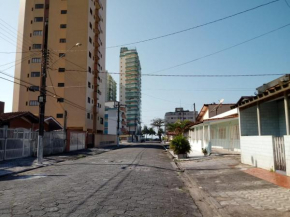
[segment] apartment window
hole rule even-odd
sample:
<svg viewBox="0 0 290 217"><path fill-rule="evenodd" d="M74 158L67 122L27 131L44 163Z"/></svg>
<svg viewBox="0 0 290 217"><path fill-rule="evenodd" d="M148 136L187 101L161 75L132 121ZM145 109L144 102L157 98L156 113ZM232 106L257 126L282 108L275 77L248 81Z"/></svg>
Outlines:
<svg viewBox="0 0 290 217"><path fill-rule="evenodd" d="M66 39L65 38L61 38L60 41L60 43L66 43Z"/></svg>
<svg viewBox="0 0 290 217"><path fill-rule="evenodd" d="M91 74L91 67L88 67L88 70Z"/></svg>
<svg viewBox="0 0 290 217"><path fill-rule="evenodd" d="M92 16L92 9L90 7L90 13Z"/></svg>
<svg viewBox="0 0 290 217"><path fill-rule="evenodd" d="M100 118L100 124L104 125L103 124L103 118Z"/></svg>
<svg viewBox="0 0 290 217"><path fill-rule="evenodd" d="M90 21L89 25L92 30L92 23Z"/></svg>
<svg viewBox="0 0 290 217"><path fill-rule="evenodd" d="M91 84L92 83L88 82L88 87L91 88Z"/></svg>
<svg viewBox="0 0 290 217"><path fill-rule="evenodd" d="M92 102L91 101L90 97L88 97L88 103Z"/></svg>
<svg viewBox="0 0 290 217"><path fill-rule="evenodd" d="M89 54L90 59L92 55L90 51Z"/></svg>
<svg viewBox="0 0 290 217"><path fill-rule="evenodd" d="M90 113L87 113L87 119L90 119Z"/></svg>
<svg viewBox="0 0 290 217"><path fill-rule="evenodd" d="M66 54L64 53L59 53L59 57L61 58L66 56Z"/></svg>
<svg viewBox="0 0 290 217"><path fill-rule="evenodd" d="M65 29L63 28L67 28L67 24L60 24L60 28Z"/></svg>
<svg viewBox="0 0 290 217"><path fill-rule="evenodd" d="M56 115L58 119L59 118L63 118L63 114L60 114L60 113Z"/></svg>
<svg viewBox="0 0 290 217"><path fill-rule="evenodd" d="M33 32L33 36L42 36L43 35L43 31L41 30L34 30Z"/></svg>
<svg viewBox="0 0 290 217"><path fill-rule="evenodd" d="M58 87L64 87L66 85L63 83L58 83Z"/></svg>
<svg viewBox="0 0 290 217"><path fill-rule="evenodd" d="M35 92L35 91L39 91L40 87L39 89L39 86L30 86L29 89L30 91Z"/></svg>
<svg viewBox="0 0 290 217"><path fill-rule="evenodd" d="M39 106L39 102L36 100L30 100L29 102L29 106Z"/></svg>
<svg viewBox="0 0 290 217"><path fill-rule="evenodd" d="M92 43L92 39L93 38L89 37L89 42Z"/></svg>
<svg viewBox="0 0 290 217"><path fill-rule="evenodd" d="M64 98L59 98L58 97L57 102L62 103L64 102Z"/></svg>
<svg viewBox="0 0 290 217"><path fill-rule="evenodd" d="M35 17L34 20L34 22L43 22L43 17Z"/></svg>
<svg viewBox="0 0 290 217"><path fill-rule="evenodd" d="M40 44L33 44L32 47L32 49L41 49L42 47L42 45Z"/></svg>
<svg viewBox="0 0 290 217"><path fill-rule="evenodd" d="M61 14L67 14L67 10L61 10Z"/></svg>
<svg viewBox="0 0 290 217"><path fill-rule="evenodd" d="M60 68L59 67L58 72L65 72L65 68Z"/></svg>
<svg viewBox="0 0 290 217"><path fill-rule="evenodd" d="M35 4L35 9L43 9L44 8L44 4Z"/></svg>
<svg viewBox="0 0 290 217"><path fill-rule="evenodd" d="M41 58L32 58L32 63L41 63Z"/></svg>

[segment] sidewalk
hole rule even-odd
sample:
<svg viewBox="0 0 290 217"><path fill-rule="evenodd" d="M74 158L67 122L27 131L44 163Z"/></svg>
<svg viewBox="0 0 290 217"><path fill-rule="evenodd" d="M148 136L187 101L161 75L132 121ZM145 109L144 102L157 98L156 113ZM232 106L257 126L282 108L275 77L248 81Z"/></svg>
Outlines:
<svg viewBox="0 0 290 217"><path fill-rule="evenodd" d="M177 162L180 167L185 170L185 175L188 176L194 185L206 195L210 198L216 209L228 214L230 216L261 216L265 217L270 216L290 216L290 189L284 188L270 182L272 180L264 181L269 177L275 177L278 174L255 168L240 163L240 156L236 153L224 153L214 152L211 156L184 161L179 161ZM288 177L282 177L284 180Z"/></svg>
<svg viewBox="0 0 290 217"><path fill-rule="evenodd" d="M108 147L101 149L97 148L87 149L70 152L63 153L59 155L45 156L44 157L43 161L43 165L38 165L37 162L37 158L35 157L22 158L18 159L3 161L0 162L0 177L3 176L19 173L31 170L38 168L52 165L61 162L71 160L76 160L84 157L91 156L103 153L111 150L117 147L115 146L110 146L112 147Z"/></svg>

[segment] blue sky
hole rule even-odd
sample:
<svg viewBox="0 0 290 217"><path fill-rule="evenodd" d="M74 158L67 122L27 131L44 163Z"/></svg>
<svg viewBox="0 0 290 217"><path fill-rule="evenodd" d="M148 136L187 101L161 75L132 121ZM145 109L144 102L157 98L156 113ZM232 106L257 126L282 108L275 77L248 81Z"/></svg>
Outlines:
<svg viewBox="0 0 290 217"><path fill-rule="evenodd" d="M198 25L251 8L270 1L262 0L162 0L108 0L107 17L107 46L112 46L150 38ZM254 37L284 25L290 23L290 9L283 0L278 2L224 21L177 35L145 43L131 46L138 50L142 67L142 73L152 73L217 51ZM163 118L166 111L172 111L180 105L186 109L192 109L194 102L199 110L204 103L218 102L219 99L225 99L225 103L234 103L243 95L253 95L256 87L276 78L278 76L269 76L265 77L225 78L185 78L163 77L142 77L142 121L148 125L153 118ZM251 42L219 54L177 68L162 72L162 74L251 74L290 73L290 26ZM0 18L17 28L19 0L0 2ZM6 102L6 111L11 111L13 85L0 79L0 100ZM119 48L107 49L107 63L106 67L109 72L119 72ZM1 65L15 60L15 54L0 54L0 71L7 68ZM9 44L0 37L1 46L0 51L15 51L15 46ZM13 76L14 68L5 71ZM119 83L119 75L114 75L115 80ZM11 36L11 40L16 41L16 32L15 37Z"/></svg>

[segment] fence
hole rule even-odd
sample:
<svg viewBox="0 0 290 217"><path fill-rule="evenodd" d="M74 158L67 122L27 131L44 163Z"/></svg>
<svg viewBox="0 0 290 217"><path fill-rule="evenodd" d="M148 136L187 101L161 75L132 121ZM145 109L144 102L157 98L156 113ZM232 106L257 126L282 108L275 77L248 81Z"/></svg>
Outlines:
<svg viewBox="0 0 290 217"><path fill-rule="evenodd" d="M285 151L285 147L284 138L282 137L275 137L273 138L274 142L273 144L274 158L274 162L275 170L279 170L286 171L286 164Z"/></svg>
<svg viewBox="0 0 290 217"><path fill-rule="evenodd" d="M38 137L38 133L30 130L24 129L12 129L0 128L0 161L20 158L27 157L31 156L37 152ZM45 132L44 137L44 155L54 154L63 152L65 147L65 132Z"/></svg>

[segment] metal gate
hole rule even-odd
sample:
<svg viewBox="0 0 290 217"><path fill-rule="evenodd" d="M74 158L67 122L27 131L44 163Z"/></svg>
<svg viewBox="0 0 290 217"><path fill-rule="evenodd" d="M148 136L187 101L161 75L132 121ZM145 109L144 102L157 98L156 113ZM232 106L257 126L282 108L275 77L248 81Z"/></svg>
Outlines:
<svg viewBox="0 0 290 217"><path fill-rule="evenodd" d="M71 132L70 135L70 151L81 150L81 149L85 149L85 143L86 137L86 133L75 132Z"/></svg>
<svg viewBox="0 0 290 217"><path fill-rule="evenodd" d="M279 170L286 171L286 166L285 153L285 149L284 138L282 137L274 137L273 149L274 153L274 158L275 170Z"/></svg>

